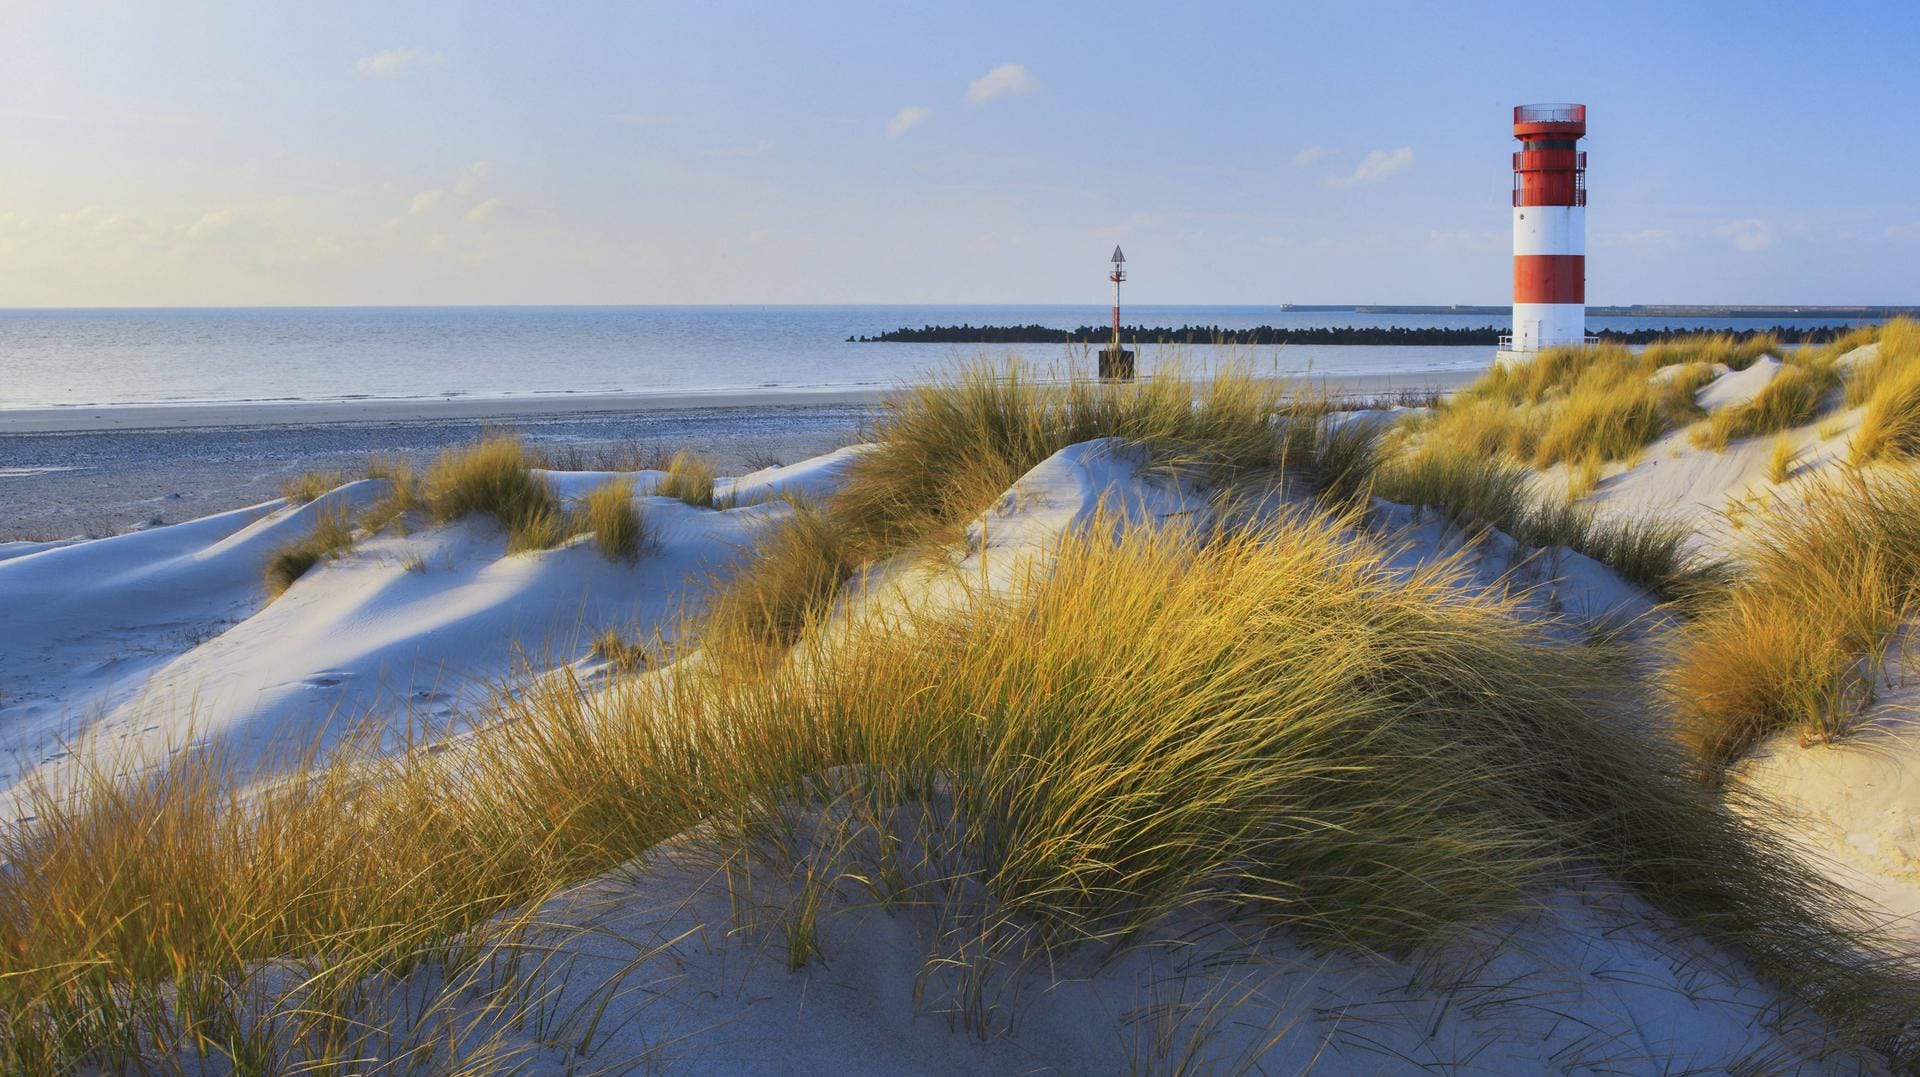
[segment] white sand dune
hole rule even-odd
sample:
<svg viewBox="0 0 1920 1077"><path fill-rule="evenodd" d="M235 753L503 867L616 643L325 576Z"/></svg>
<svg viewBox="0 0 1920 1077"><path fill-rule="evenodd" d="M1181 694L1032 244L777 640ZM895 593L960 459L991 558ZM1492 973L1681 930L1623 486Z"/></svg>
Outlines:
<svg viewBox="0 0 1920 1077"><path fill-rule="evenodd" d="M678 842L538 909L549 1024L505 1026L487 1016L482 1000L501 968L449 989L430 968L389 986L383 1006L401 1025L426 997L478 1021L465 1035L499 1034L538 1073L577 1072L635 1056L663 1070L715 1073L1103 1072L1186 1063L1204 1071L1255 1061L1263 1072L1385 1073L1720 1072L1763 1058L1778 1072L1874 1072L1872 1061L1822 1057L1818 1023L1719 950L1601 882L1544 894L1537 914L1496 923L1444 950L1391 958L1306 950L1287 937L1233 938L1222 924L1181 923L1120 954L1092 953L1067 966L1011 970L992 986L999 1007L969 1006L939 954L937 925L880 910L849 888L828 904L819 959L789 972L773 927L788 897L772 877L744 903L698 843ZM824 496L860 448L719 483L741 507L712 511L645 494L658 474L636 475L654 544L632 563L609 562L585 538L550 551L507 555L497 527L476 518L363 541L268 604L260 574L271 550L302 535L329 505L370 501L379 484L355 483L297 509L276 503L151 531L0 559L0 730L23 750L5 781L40 763L57 772L58 736L78 728L126 750L166 750L191 737L218 737L248 760L299 750L350 715L380 713L397 735L411 718L448 721L526 653L543 662L580 663L599 629L672 632L675 612L730 566L758 528L790 511L778 495ZM1064 533L1095 526L1206 525L1214 509L1202 492L1147 469L1137 449L1104 440L1070 447L1036 467L968 528L966 543L943 563L904 559L878 569L859 602L944 603L968 587L1007 588L1044 561ZM1820 846L1843 848L1891 906L1920 911L1920 807L1910 757L1920 738L1895 730L1858 751L1771 744L1750 779L1824 820ZM1371 525L1396 546L1399 567L1459 557L1478 585L1522 591L1532 612L1561 632L1629 622L1657 631L1650 598L1607 567L1569 550L1531 550L1496 532L1469 543L1454 527L1376 502ZM1712 455L1671 439L1605 480L1594 501L1606 510L1678 509L1718 543L1732 539L1713 513L1763 484L1753 444ZM551 473L563 496L578 497L613 475ZM1815 446L1806 468L1825 469L1844 449ZM444 1034L444 1010L420 1034Z"/></svg>

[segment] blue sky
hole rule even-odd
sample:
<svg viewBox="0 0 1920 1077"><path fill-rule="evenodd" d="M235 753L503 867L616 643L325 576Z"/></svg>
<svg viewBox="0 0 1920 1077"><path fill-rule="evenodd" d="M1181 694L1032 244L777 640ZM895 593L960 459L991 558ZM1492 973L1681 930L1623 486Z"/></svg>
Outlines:
<svg viewBox="0 0 1920 1077"><path fill-rule="evenodd" d="M1839 16L1809 5L1381 4L510 4L0 3L0 306L495 303L1103 302L1105 257L1116 241L1129 251L1132 301L1147 303L1504 302L1508 293L1508 124L1513 103L1568 100L1590 105L1589 299L1594 302L1920 303L1919 4L1854 4Z"/></svg>

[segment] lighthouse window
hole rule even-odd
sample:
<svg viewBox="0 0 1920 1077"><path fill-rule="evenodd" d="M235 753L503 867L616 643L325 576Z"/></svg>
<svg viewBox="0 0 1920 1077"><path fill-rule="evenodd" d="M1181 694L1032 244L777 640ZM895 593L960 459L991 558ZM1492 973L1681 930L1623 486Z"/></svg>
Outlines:
<svg viewBox="0 0 1920 1077"><path fill-rule="evenodd" d="M1524 142L1524 150L1545 150L1574 149L1577 144L1576 140L1558 139L1543 139L1541 140L1528 140Z"/></svg>

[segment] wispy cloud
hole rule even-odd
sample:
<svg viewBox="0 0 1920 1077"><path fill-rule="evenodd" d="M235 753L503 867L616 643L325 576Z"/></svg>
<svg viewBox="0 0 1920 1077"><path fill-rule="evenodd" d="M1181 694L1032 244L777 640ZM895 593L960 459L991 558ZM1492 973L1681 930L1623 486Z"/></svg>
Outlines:
<svg viewBox="0 0 1920 1077"><path fill-rule="evenodd" d="M445 190L438 188L421 191L412 198L409 205L409 212L413 214L421 214L429 212L438 206L444 197Z"/></svg>
<svg viewBox="0 0 1920 1077"><path fill-rule="evenodd" d="M382 76L396 75L417 67L437 66L447 63L447 58L444 53L417 48L400 48L383 50L361 58L356 63L356 69L363 74Z"/></svg>
<svg viewBox="0 0 1920 1077"><path fill-rule="evenodd" d="M932 109L924 106L911 105L901 108L886 125L886 133L888 138L896 138L908 130L922 123L930 117Z"/></svg>
<svg viewBox="0 0 1920 1077"><path fill-rule="evenodd" d="M1039 82L1027 68L1020 64L1008 63L996 67L969 83L967 101L977 104L1003 97L1027 94L1039 88Z"/></svg>
<svg viewBox="0 0 1920 1077"><path fill-rule="evenodd" d="M235 216L232 210L222 209L205 213L193 224L184 229L184 236L190 240L199 240L215 235L225 230L233 223Z"/></svg>
<svg viewBox="0 0 1920 1077"><path fill-rule="evenodd" d="M1749 218L1726 222L1715 228L1715 234L1730 241L1734 248L1743 252L1755 252L1773 245L1773 237L1769 223L1760 219Z"/></svg>
<svg viewBox="0 0 1920 1077"><path fill-rule="evenodd" d="M1410 168L1414 162L1414 151L1409 147L1402 147L1389 152L1378 149L1371 151L1355 170L1350 174L1328 177L1327 184L1335 188L1377 182Z"/></svg>
<svg viewBox="0 0 1920 1077"><path fill-rule="evenodd" d="M475 205L465 213L464 219L471 224L484 224L499 212L503 206L500 198L490 198Z"/></svg>
<svg viewBox="0 0 1920 1077"><path fill-rule="evenodd" d="M1297 151L1293 156L1292 161L1297 166L1304 167L1312 165L1337 155L1342 152L1334 148L1319 146L1308 146Z"/></svg>
<svg viewBox="0 0 1920 1077"><path fill-rule="evenodd" d="M613 115L614 122L629 126L642 127L664 126L679 122L679 117L665 114L637 113L622 113Z"/></svg>

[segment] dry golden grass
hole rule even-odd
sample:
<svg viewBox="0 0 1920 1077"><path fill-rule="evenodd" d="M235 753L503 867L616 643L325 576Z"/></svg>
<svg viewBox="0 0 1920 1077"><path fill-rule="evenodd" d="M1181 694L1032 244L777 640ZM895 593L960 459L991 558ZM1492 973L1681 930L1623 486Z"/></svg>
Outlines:
<svg viewBox="0 0 1920 1077"><path fill-rule="evenodd" d="M667 467L667 474L655 491L659 495L675 498L691 506L706 508L714 507L714 489L716 473L712 465L689 450L681 450L673 456Z"/></svg>
<svg viewBox="0 0 1920 1077"><path fill-rule="evenodd" d="M1003 366L972 363L946 379L919 387L886 402L871 436L886 449L860 456L828 509L867 559L916 544L931 534L954 527L986 508L1022 475L1066 445L1112 436L1146 446L1156 467L1181 471L1202 482L1224 483L1250 470L1278 465L1282 452L1272 419L1287 410L1285 383L1255 378L1246 367L1227 367L1202 382L1171 371L1133 383L1100 383L1079 374L1055 381L1018 362Z"/></svg>
<svg viewBox="0 0 1920 1077"><path fill-rule="evenodd" d="M474 513L490 515L507 531L509 552L544 549L558 545L572 533L558 497L547 482L531 473L525 447L517 437L492 433L475 444L444 450L429 470L422 485L423 501L436 521L446 522Z"/></svg>
<svg viewBox="0 0 1920 1077"><path fill-rule="evenodd" d="M1903 315L1873 329L1871 342L1878 345L1873 360L1853 370L1848 378L1847 403L1849 407L1861 407L1873 396L1882 378L1896 373L1920 359L1920 322Z"/></svg>
<svg viewBox="0 0 1920 1077"><path fill-rule="evenodd" d="M1660 740L1633 732L1634 693L1606 648L1554 643L1442 567L1402 573L1339 518L1296 518L1250 532L1081 537L1016 596L983 595L954 609L852 622L798 664L681 663L607 698L549 676L500 697L486 733L454 750L308 767L302 782L243 796L217 755L185 753L139 782L97 772L74 796L40 794L34 824L0 834L0 1051L12 1068L49 1073L207 1043L300 1044L301 1053L343 1059L348 1028L377 1015L351 1009L352 986L373 972L486 962L491 951L446 940L701 824L719 842L832 800L849 822L854 869L941 923L968 922L980 945L954 960L987 966L1120 941L1182 909L1238 910L1321 946L1400 952L1533 903L1540 887L1601 869L1686 926L1740 952L1757 972L1820 1007L1842 1038L1915 1059L1910 1017L1920 1000L1914 974L1867 960L1846 898L1727 809ZM320 955L317 1002L275 1013L293 1029L263 1029L243 971L277 955ZM808 960L812 937L796 921L788 949ZM947 809L925 810L931 788Z"/></svg>
<svg viewBox="0 0 1920 1077"><path fill-rule="evenodd" d="M1867 408L1851 444L1851 460L1858 465L1895 457L1911 457L1920 453L1920 323L1908 318L1897 318L1880 327L1878 356L1864 368L1854 372L1848 386L1848 403Z"/></svg>
<svg viewBox="0 0 1920 1077"><path fill-rule="evenodd" d="M745 568L716 581L701 633L713 646L730 645L777 651L790 646L828 609L837 593L860 569L846 530L817 505L793 501L791 514L767 527L758 537Z"/></svg>
<svg viewBox="0 0 1920 1077"><path fill-rule="evenodd" d="M1636 519L1603 519L1587 508L1570 502L1548 503L1532 493L1527 472L1521 467L1430 436L1413 448L1370 461L1363 491L1420 510L1437 510L1450 519L1470 527L1496 527L1523 544L1541 548L1565 546L1605 563L1626 579L1668 599L1691 603L1725 579L1726 565L1694 555L1689 548L1690 532L1679 524L1656 517Z"/></svg>
<svg viewBox="0 0 1920 1077"><path fill-rule="evenodd" d="M581 521L594 536L596 544L610 560L629 560L637 556L647 540L643 519L635 502L635 484L631 478L619 478L598 486L583 499L580 511Z"/></svg>
<svg viewBox="0 0 1920 1077"><path fill-rule="evenodd" d="M1691 440L1702 448L1723 449L1733 440L1775 433L1815 422L1828 393L1839 384L1839 375L1829 364L1805 365L1786 363L1773 378L1749 403L1717 410L1705 423L1695 427Z"/></svg>
<svg viewBox="0 0 1920 1077"><path fill-rule="evenodd" d="M650 661L647 649L637 641L629 639L615 628L608 628L595 638L591 648L591 654L607 663L617 673L630 673L646 667Z"/></svg>
<svg viewBox="0 0 1920 1077"><path fill-rule="evenodd" d="M281 496L291 505L301 505L312 501L335 489L347 481L339 472L304 471L285 481L280 488Z"/></svg>
<svg viewBox="0 0 1920 1077"><path fill-rule="evenodd" d="M1763 355L1783 356L1787 351L1772 334L1758 334L1743 339L1727 333L1693 335L1656 342L1643 349L1640 357L1651 369L1684 363L1724 364L1735 370L1744 370Z"/></svg>
<svg viewBox="0 0 1920 1077"><path fill-rule="evenodd" d="M352 546L354 539L353 527L350 516L343 506L318 512L315 518L313 530L305 537L274 552L269 559L265 571L265 582L269 597L277 597L308 571L324 559L337 557Z"/></svg>
<svg viewBox="0 0 1920 1077"><path fill-rule="evenodd" d="M1431 438L1486 453L1500 452L1539 468L1591 459L1625 461L1662 434L1699 416L1693 394L1713 376L1714 367L1694 356L1724 353L1729 342L1703 338L1667 342L1637 354L1620 345L1547 349L1527 362L1493 369L1441 406L1428 427ZM1680 364L1684 369L1655 378L1658 370Z"/></svg>
<svg viewBox="0 0 1920 1077"><path fill-rule="evenodd" d="M1594 491L1602 478L1604 462L1597 453L1586 457L1578 463L1569 466L1566 497L1570 501L1578 501L1586 497Z"/></svg>
<svg viewBox="0 0 1920 1077"><path fill-rule="evenodd" d="M1776 484L1785 482L1792 472L1794 461L1798 454L1791 437L1783 434L1774 441L1768 458L1767 472L1769 480Z"/></svg>
<svg viewBox="0 0 1920 1077"><path fill-rule="evenodd" d="M409 514L423 509L425 505L410 462L406 457L376 457L369 460L367 478L387 480L388 485L382 495L362 513L359 523L368 532L377 533L390 527L405 531Z"/></svg>
<svg viewBox="0 0 1920 1077"><path fill-rule="evenodd" d="M1590 458L1605 461L1623 459L1657 438L1667 428L1666 392L1650 383L1637 366L1593 367L1569 388L1566 396L1554 405L1535 445L1531 462L1538 468Z"/></svg>
<svg viewBox="0 0 1920 1077"><path fill-rule="evenodd" d="M1798 730L1803 740L1829 740L1845 734L1874 693L1890 635L1920 608L1920 476L1906 470L1881 473L1852 473L1805 485L1797 499L1766 514L1747 545L1746 571L1723 599L1680 631L1667 680L1685 740L1711 765L1726 764L1768 735L1786 729Z"/></svg>

